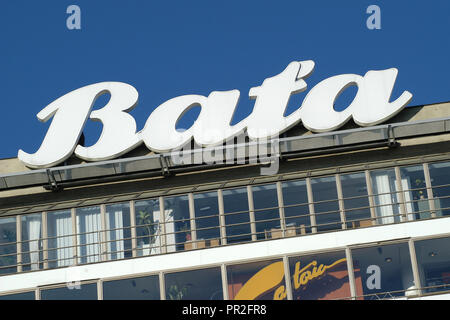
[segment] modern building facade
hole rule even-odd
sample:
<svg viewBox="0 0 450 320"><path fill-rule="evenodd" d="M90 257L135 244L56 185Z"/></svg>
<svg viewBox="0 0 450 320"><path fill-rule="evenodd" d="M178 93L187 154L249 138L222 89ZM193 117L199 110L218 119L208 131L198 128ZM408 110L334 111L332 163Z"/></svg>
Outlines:
<svg viewBox="0 0 450 320"><path fill-rule="evenodd" d="M229 299L450 299L450 102L407 108L382 125L360 128L351 122L338 131L314 135L298 125L280 137L277 149L265 163L250 161L250 146L246 145L245 163L176 165L165 155L156 155L141 147L120 159L94 163L83 163L72 157L62 166L49 169L32 170L25 167L17 158L0 160L0 299L204 299L208 300ZM260 173L273 161L279 164L278 172L268 175Z"/></svg>

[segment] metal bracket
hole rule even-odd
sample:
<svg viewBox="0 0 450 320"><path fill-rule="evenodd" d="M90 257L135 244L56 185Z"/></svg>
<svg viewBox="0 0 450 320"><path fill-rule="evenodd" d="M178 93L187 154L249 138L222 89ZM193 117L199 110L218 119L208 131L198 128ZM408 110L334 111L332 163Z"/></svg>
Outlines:
<svg viewBox="0 0 450 320"><path fill-rule="evenodd" d="M388 147L395 147L399 145L399 144L396 140L394 132L392 125L389 124L387 127L387 135Z"/></svg>
<svg viewBox="0 0 450 320"><path fill-rule="evenodd" d="M58 185L54 176L53 171L52 171L49 169L46 170L46 171L48 178L49 183L48 184L48 185L43 187L47 190L55 191L59 191L62 190L62 186Z"/></svg>
<svg viewBox="0 0 450 320"><path fill-rule="evenodd" d="M162 173L163 176L167 177L171 175L171 173L169 169L169 164L168 166L167 159L163 156L165 155L160 154L160 155L159 159Z"/></svg>

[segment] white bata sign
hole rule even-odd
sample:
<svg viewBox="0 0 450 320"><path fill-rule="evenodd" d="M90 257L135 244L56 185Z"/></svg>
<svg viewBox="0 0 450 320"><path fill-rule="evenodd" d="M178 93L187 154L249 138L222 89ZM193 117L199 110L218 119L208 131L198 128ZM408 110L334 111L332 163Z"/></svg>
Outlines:
<svg viewBox="0 0 450 320"><path fill-rule="evenodd" d="M411 100L412 94L405 90L394 102L389 102L398 71L394 68L378 71L369 71L363 76L352 74L345 74L331 77L320 82L308 92L301 107L287 117L284 114L291 95L306 90L307 85L304 79L310 75L314 68L314 61L291 62L284 71L277 75L264 80L261 86L250 88L249 97L256 100L253 111L249 116L233 126L230 124L241 93L237 90L211 92L208 97L200 95L186 95L173 98L160 105L150 115L142 131L136 132L136 122L128 112L137 105L138 93L133 86L119 82L105 82L89 85L72 91L52 102L36 115L43 123L54 117L47 133L38 151L31 155L19 149L18 158L30 168L42 168L54 166L69 158L74 151L79 158L89 161L96 161L112 159L131 151L143 142L151 150L158 152L168 152L182 147L194 139L197 144L206 147L219 145L246 130L250 139L254 140L275 137L301 122L308 129L315 132L323 132L337 129L352 118L359 126L372 126L383 122L400 112ZM102 122L103 128L100 138L93 146L85 147L77 144L88 118ZM345 110L338 112L333 109L334 103L341 92L351 85L356 85L358 90L354 100ZM197 104L201 106L200 116L189 129L184 131L176 130L176 123L186 111ZM108 91L111 97L107 105L99 110L91 111L96 98Z"/></svg>

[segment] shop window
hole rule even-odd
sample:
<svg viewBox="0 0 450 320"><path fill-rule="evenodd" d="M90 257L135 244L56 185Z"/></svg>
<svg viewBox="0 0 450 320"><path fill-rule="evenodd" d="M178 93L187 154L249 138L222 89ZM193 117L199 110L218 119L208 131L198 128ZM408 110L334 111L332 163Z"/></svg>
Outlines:
<svg viewBox="0 0 450 320"><path fill-rule="evenodd" d="M289 265L291 276L291 284L294 300L329 300L347 298L351 296L348 272L347 267L347 263L344 251L336 252L311 255L294 257L289 258Z"/></svg>
<svg viewBox="0 0 450 320"><path fill-rule="evenodd" d="M9 217L7 218L0 218L0 274L15 273L17 270L16 266L17 264L17 249L16 240L17 242L16 233L16 217Z"/></svg>
<svg viewBox="0 0 450 320"><path fill-rule="evenodd" d="M163 199L166 212L166 226L167 252L180 251L192 248L192 235L191 231L193 222L190 218L189 203L189 199L187 195L182 196L168 197Z"/></svg>
<svg viewBox="0 0 450 320"><path fill-rule="evenodd" d="M374 197L376 215L378 216L377 223L380 224L387 224L401 222L399 204L397 192L395 172L393 168L389 170L380 170L372 171L370 172Z"/></svg>
<svg viewBox="0 0 450 320"><path fill-rule="evenodd" d="M229 189L223 190L224 214L225 218L227 242L228 243L246 242L251 241L251 232L249 212L247 190L246 186L241 188Z"/></svg>
<svg viewBox="0 0 450 320"><path fill-rule="evenodd" d="M121 203L117 204L106 205L106 240L107 260L114 260L132 257L131 245L130 212L129 203Z"/></svg>
<svg viewBox="0 0 450 320"><path fill-rule="evenodd" d="M278 204L277 191L276 184L268 184L266 185L253 186L252 189L253 195L255 223L257 239L267 239L272 237L272 235L281 234L281 228Z"/></svg>
<svg viewBox="0 0 450 320"><path fill-rule="evenodd" d="M100 206L95 206L91 207L76 208L77 239L78 248L77 253L79 258L78 263L92 263L101 261L101 248L100 244L101 238L101 223Z"/></svg>
<svg viewBox="0 0 450 320"><path fill-rule="evenodd" d="M318 232L340 229L342 228L340 215L336 185L336 181L334 175L329 177L317 178L311 179L311 183L313 195L316 224Z"/></svg>
<svg viewBox="0 0 450 320"><path fill-rule="evenodd" d="M223 293L221 275L221 270L219 267L213 268L189 271L165 274L165 291L167 300L223 300Z"/></svg>
<svg viewBox="0 0 450 320"><path fill-rule="evenodd" d="M41 300L97 300L97 283L82 284L78 284L74 282L63 287L47 289L40 290Z"/></svg>
<svg viewBox="0 0 450 320"><path fill-rule="evenodd" d="M287 299L287 295L284 274L284 267L283 262L280 258L279 260L273 260L250 263L237 265L227 266L228 291L230 300L282 300Z"/></svg>
<svg viewBox="0 0 450 320"><path fill-rule="evenodd" d="M204 193L194 194L195 222L196 226L197 248L201 248L218 246L220 242L219 212L218 203L217 192L208 192Z"/></svg>
<svg viewBox="0 0 450 320"><path fill-rule="evenodd" d="M35 300L35 292L33 291L29 292L25 292L12 294L2 295L0 296L0 300Z"/></svg>
<svg viewBox="0 0 450 320"><path fill-rule="evenodd" d="M305 180L298 180L294 181L282 182L282 187L284 207L284 212L286 227L286 236L310 233L311 231L311 223L310 221L308 200L307 189Z"/></svg>
<svg viewBox="0 0 450 320"><path fill-rule="evenodd" d="M344 174L340 175L341 184L345 211L345 217L348 228L364 227L371 226L372 224L367 188L365 172L360 173Z"/></svg>
<svg viewBox="0 0 450 320"><path fill-rule="evenodd" d="M400 167L401 181L407 215L407 220L425 219L432 217L429 208L425 179L422 165L417 166ZM434 204L439 205L438 200Z"/></svg>
<svg viewBox="0 0 450 320"><path fill-rule="evenodd" d="M144 256L161 253L162 239L162 231L160 223L161 220L159 199L150 199L148 200L136 201L135 204L136 235L137 251L137 256ZM173 229L172 232L169 236L169 238L174 238Z"/></svg>
<svg viewBox="0 0 450 320"><path fill-rule="evenodd" d="M415 241L415 245L416 255L418 263L421 282L422 287L425 288L424 293L450 290L450 237L445 238L433 239L428 240Z"/></svg>
<svg viewBox="0 0 450 320"><path fill-rule="evenodd" d="M75 250L74 249L72 226L71 211L69 208L68 210L49 212L47 214L47 226L49 267L53 268L72 265L74 261L73 260Z"/></svg>
<svg viewBox="0 0 450 320"><path fill-rule="evenodd" d="M412 271L409 249L407 243L398 243L400 244L383 245L351 250L353 261L357 294L360 299L373 300L392 298L399 296L408 296L417 294Z"/></svg>
<svg viewBox="0 0 450 320"><path fill-rule="evenodd" d="M434 199L435 197L436 216L446 216L450 215L450 162L443 162L439 163L434 163L429 165L429 170L433 194Z"/></svg>
<svg viewBox="0 0 450 320"><path fill-rule="evenodd" d="M43 268L42 260L43 262L42 241L42 218L40 213L36 214L25 215L21 217L22 237L22 270L26 271L31 270L36 270Z"/></svg>
<svg viewBox="0 0 450 320"><path fill-rule="evenodd" d="M103 281L103 300L159 300L160 298L159 277L156 275L153 276L141 277L135 278L125 279L110 281Z"/></svg>

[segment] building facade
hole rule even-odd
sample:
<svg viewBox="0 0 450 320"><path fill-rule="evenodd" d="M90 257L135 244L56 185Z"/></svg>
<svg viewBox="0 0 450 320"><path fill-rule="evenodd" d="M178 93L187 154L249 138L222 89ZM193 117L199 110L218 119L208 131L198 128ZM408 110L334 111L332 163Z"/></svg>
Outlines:
<svg viewBox="0 0 450 320"><path fill-rule="evenodd" d="M166 155L155 155L141 147L121 159L88 164L72 158L63 165L52 169L29 170L17 158L0 160L0 299L207 299L287 299L291 300L344 299L449 299L450 286L450 102L407 108L386 123L378 126L357 129L355 123L330 133L314 134L296 126L279 138L279 148L264 162L252 163L248 143L244 162L219 165L174 165ZM275 160L279 166L275 174L260 174Z"/></svg>

